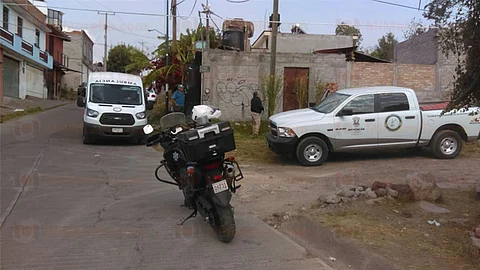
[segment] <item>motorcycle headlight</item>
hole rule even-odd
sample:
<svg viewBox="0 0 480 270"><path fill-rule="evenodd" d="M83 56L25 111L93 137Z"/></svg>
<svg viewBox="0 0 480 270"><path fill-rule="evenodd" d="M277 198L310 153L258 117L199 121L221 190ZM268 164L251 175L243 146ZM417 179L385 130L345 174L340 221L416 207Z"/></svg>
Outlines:
<svg viewBox="0 0 480 270"><path fill-rule="evenodd" d="M145 112L138 112L140 113L136 113L137 120L138 119L145 119L146 116Z"/></svg>
<svg viewBox="0 0 480 270"><path fill-rule="evenodd" d="M288 138L294 137L296 136L295 132L291 129L289 128L279 127L278 130L278 135L281 137L290 137Z"/></svg>
<svg viewBox="0 0 480 270"><path fill-rule="evenodd" d="M87 108L87 116L94 118L96 118L99 114L99 112L92 109Z"/></svg>

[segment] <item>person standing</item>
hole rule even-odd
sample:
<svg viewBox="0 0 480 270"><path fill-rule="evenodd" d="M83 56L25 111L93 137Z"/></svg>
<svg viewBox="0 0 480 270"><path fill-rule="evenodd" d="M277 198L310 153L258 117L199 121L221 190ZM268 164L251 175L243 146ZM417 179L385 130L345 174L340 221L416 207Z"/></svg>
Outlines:
<svg viewBox="0 0 480 270"><path fill-rule="evenodd" d="M178 87L177 92L176 90L172 96L172 98L174 103L173 110L175 112L183 112L184 108L185 99L184 86L180 84Z"/></svg>
<svg viewBox="0 0 480 270"><path fill-rule="evenodd" d="M261 121L261 114L264 110L264 108L262 104L262 102L258 96L258 92L253 92L253 97L251 101L251 105L252 125L252 131L253 135L258 135L260 127Z"/></svg>

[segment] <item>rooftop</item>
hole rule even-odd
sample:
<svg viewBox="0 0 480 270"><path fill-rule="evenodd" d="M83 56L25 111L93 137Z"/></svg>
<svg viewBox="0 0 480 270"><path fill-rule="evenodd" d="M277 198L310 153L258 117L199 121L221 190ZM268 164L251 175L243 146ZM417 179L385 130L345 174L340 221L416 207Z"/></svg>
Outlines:
<svg viewBox="0 0 480 270"><path fill-rule="evenodd" d="M385 93L392 92L403 91L411 93L415 93L413 89L408 88L393 86L375 86L373 87L368 87L350 88L339 90L338 89L337 93L350 95L363 94L370 94Z"/></svg>

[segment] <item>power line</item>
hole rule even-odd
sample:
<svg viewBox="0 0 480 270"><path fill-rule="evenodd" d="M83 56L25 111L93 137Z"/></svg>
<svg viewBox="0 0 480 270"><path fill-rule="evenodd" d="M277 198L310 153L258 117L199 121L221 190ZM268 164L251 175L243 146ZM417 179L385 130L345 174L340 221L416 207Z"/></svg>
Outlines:
<svg viewBox="0 0 480 270"><path fill-rule="evenodd" d="M194 4L189 15L185 18L184 18L180 16L179 17L183 20L187 20L192 14L197 4L197 1L199 0L195 0Z"/></svg>
<svg viewBox="0 0 480 270"><path fill-rule="evenodd" d="M158 39L150 36L146 36L140 35L126 31L122 30L119 29L111 26L108 26L108 28L110 28L119 32L127 34L134 36L146 38L153 39Z"/></svg>
<svg viewBox="0 0 480 270"><path fill-rule="evenodd" d="M371 0L374 2L390 5L400 7L421 11L427 11L423 9L420 9L421 1L420 2L418 7L409 6L392 2L385 1L379 0Z"/></svg>

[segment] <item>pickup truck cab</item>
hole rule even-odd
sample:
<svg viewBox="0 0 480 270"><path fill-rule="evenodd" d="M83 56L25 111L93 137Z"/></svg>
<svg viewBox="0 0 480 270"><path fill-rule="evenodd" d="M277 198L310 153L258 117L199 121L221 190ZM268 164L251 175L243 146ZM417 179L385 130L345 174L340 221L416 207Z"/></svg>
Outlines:
<svg viewBox="0 0 480 270"><path fill-rule="evenodd" d="M457 157L462 150L462 141L474 141L480 139L480 116L478 107L464 108L442 114L442 110L422 110L415 93L412 89L388 86L384 87L376 87L356 88L340 90L323 99L319 105L311 108L289 111L273 115L269 120L270 131L265 135L270 149L278 154L297 158L300 163L305 166L317 166L326 162L329 152L340 152L387 148L405 148L430 147L431 151L436 158L448 159Z"/></svg>
<svg viewBox="0 0 480 270"><path fill-rule="evenodd" d="M79 95L77 101L77 106L85 108L83 119L83 144L89 144L94 143L97 138L128 138L133 139L140 144L146 144L146 137L143 132L143 128L147 123L146 110L151 110L154 104L148 103L143 87L142 79L138 76L120 73L110 72L95 72L90 74L88 81L79 91Z"/></svg>

